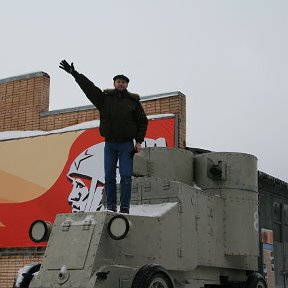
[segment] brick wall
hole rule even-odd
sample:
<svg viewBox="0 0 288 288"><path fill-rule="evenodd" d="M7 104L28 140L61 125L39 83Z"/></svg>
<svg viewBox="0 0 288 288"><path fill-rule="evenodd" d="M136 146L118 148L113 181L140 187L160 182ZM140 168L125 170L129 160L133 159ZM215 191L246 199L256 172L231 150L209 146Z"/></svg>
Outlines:
<svg viewBox="0 0 288 288"><path fill-rule="evenodd" d="M20 249L0 249L0 288L12 288L17 272L19 269L28 264L35 263L41 263L43 256L44 252L44 248L25 248Z"/></svg>
<svg viewBox="0 0 288 288"><path fill-rule="evenodd" d="M41 130L48 131L58 129L92 120L99 119L99 111L92 105L73 108L49 111L49 97L50 79L49 75L43 72L37 72L0 80L0 131L29 130ZM179 147L184 148L186 144L186 102L185 95L179 92L172 92L144 97L140 100L147 115L164 114L176 114L178 135L176 135ZM44 250L24 249L13 250L0 249L0 288L11 288L13 284L16 273L21 267L32 262L41 262Z"/></svg>
<svg viewBox="0 0 288 288"><path fill-rule="evenodd" d="M0 80L0 131L27 130L42 130L46 131L63 128L83 122L99 119L99 111L92 105L61 110L49 111L49 91L50 79L49 75L43 72L37 72L20 76ZM186 108L185 95L179 92L171 92L173 93L160 94L151 96L143 97L141 101L145 111L148 115L172 113L177 115L179 132L178 135L178 143L179 147L185 147L186 129Z"/></svg>
<svg viewBox="0 0 288 288"><path fill-rule="evenodd" d="M39 72L36 73L0 80L0 131L21 130L39 130L41 118L39 113L43 111L48 111L49 107L49 83L50 77L45 73Z"/></svg>

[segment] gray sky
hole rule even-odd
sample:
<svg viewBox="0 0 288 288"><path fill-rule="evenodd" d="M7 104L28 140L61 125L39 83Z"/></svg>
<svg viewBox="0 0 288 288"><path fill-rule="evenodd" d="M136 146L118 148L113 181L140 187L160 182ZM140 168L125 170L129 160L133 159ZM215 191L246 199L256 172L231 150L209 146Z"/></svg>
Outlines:
<svg viewBox="0 0 288 288"><path fill-rule="evenodd" d="M0 55L0 79L32 72L43 71L50 75L50 110L86 105L90 104L70 75L58 68L59 60L73 61L77 70L85 75L102 89L112 87L112 76L121 73L125 74L132 80L128 90L138 93L142 96L177 91L184 93L187 97L187 144L191 147L197 147L217 151L227 151L251 153L258 157L259 169L288 182L288 137L287 133L288 59L288 0L282 0L124 0L120 1L112 0L99 1L91 0L52 0L48 1L32 0L20 1L10 0L1 2L0 17L1 34Z"/></svg>

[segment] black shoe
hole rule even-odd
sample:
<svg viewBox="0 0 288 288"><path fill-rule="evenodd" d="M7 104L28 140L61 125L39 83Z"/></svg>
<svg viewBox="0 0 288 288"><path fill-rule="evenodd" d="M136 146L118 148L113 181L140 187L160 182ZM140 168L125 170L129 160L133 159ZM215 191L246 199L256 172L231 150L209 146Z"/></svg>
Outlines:
<svg viewBox="0 0 288 288"><path fill-rule="evenodd" d="M130 214L129 213L129 208L123 207L124 208L120 208L120 213Z"/></svg>
<svg viewBox="0 0 288 288"><path fill-rule="evenodd" d="M107 208L108 211L117 212L117 208L116 207L112 208L108 207Z"/></svg>

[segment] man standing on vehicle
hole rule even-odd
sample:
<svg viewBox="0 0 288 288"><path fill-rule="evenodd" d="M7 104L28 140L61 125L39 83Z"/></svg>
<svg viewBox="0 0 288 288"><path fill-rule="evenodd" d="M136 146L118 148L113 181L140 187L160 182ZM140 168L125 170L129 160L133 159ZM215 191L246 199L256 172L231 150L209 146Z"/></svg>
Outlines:
<svg viewBox="0 0 288 288"><path fill-rule="evenodd" d="M117 162L119 159L120 185L121 190L120 201L120 212L129 214L131 191L133 163L133 153L141 151L141 144L144 140L147 128L148 121L140 101L139 95L128 92L127 88L129 81L128 77L121 75L117 75L113 78L114 82L113 84L115 89L102 90L97 87L86 77L75 70L73 63L68 64L66 60L62 60L59 67L72 75L89 100L93 103L100 113L100 134L105 137L104 160L105 182L105 189L107 201L107 209L112 211L117 212L116 179L116 168Z"/></svg>

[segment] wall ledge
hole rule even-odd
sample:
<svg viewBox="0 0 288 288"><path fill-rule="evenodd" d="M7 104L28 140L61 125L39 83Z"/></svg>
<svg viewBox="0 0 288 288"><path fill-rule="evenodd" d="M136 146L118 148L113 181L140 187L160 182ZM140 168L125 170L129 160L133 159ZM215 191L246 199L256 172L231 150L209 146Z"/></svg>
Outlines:
<svg viewBox="0 0 288 288"><path fill-rule="evenodd" d="M21 80L25 80L37 77L42 77L44 76L50 78L50 77L47 73L40 71L37 72L29 73L16 76L8 77L9 78L0 79L0 84L2 84L14 81Z"/></svg>

